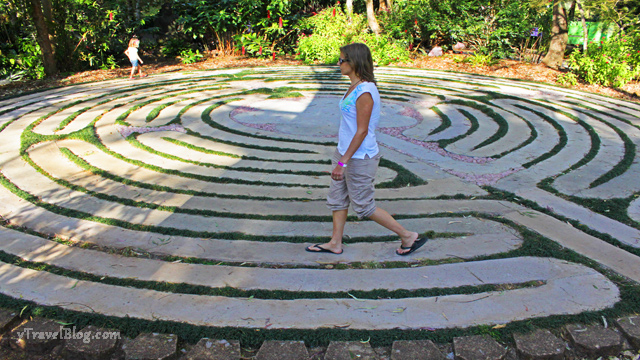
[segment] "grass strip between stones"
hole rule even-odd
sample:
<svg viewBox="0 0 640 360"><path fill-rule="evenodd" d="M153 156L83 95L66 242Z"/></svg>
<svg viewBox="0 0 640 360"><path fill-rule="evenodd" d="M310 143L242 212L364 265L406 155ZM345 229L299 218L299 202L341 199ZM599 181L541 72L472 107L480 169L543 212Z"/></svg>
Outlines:
<svg viewBox="0 0 640 360"><path fill-rule="evenodd" d="M201 117L202 121L213 128L229 133L252 138L274 141L279 141L293 143L297 143L317 145L335 146L338 144L334 142L315 142L284 138L266 136L248 133L232 129L220 124L212 119L210 113L216 108L227 103L217 103L204 110ZM266 88L261 88L259 89L249 90L258 93L270 93L266 90L274 91L272 89ZM258 90L262 91L264 92L258 92Z"/></svg>
<svg viewBox="0 0 640 360"><path fill-rule="evenodd" d="M440 110L437 106L434 106L430 109L433 111L439 116L441 120L441 123L438 127L431 131L428 135L434 135L439 133L447 129L452 126L452 124L450 118Z"/></svg>
<svg viewBox="0 0 640 360"><path fill-rule="evenodd" d="M531 102L533 104L554 111L567 117L571 119L577 123L585 129L589 135L591 145L589 150L587 154L579 161L553 178L554 179L569 172L579 168L593 160L599 151L601 143L601 141L597 133L590 124L580 119L576 116L572 114L554 108L549 105L541 103ZM524 108L525 110L529 110L528 108Z"/></svg>
<svg viewBox="0 0 640 360"><path fill-rule="evenodd" d="M578 112L586 115L598 121L603 123L612 129L613 129L623 142L625 151L622 160L617 163L613 168L592 182L589 186L589 188L594 188L607 182L627 171L632 165L636 155L636 147L633 141L620 129L611 123L605 120L587 112L579 109L572 109ZM551 105L546 106L541 104L538 104L546 107L552 110L568 116L570 115L565 112L557 110L556 108L552 108ZM594 136L591 136L592 141L592 145L597 144L599 149L601 143L599 137L596 144L594 141ZM578 121L576 116L570 116L574 120ZM557 106L559 105L565 107L565 105L553 104ZM586 122L579 120L581 124ZM594 130L589 126L592 132Z"/></svg>
<svg viewBox="0 0 640 360"><path fill-rule="evenodd" d="M332 161L328 160L289 160L287 159L283 160L277 159L261 158L253 156L240 155L218 151L209 149L176 139L168 137L162 137L162 139L173 144L187 148L196 151L203 153L240 159L245 160L282 163L302 163L313 164L330 165Z"/></svg>
<svg viewBox="0 0 640 360"><path fill-rule="evenodd" d="M640 125L635 124L632 122L619 116L613 115L615 114L605 112L584 104L578 101L581 99L577 99L573 97L568 97L577 101L564 101L567 103L580 107L599 114L605 116L610 117L617 120L637 128L640 129ZM604 106L602 106L610 110L614 110ZM630 114L624 113L630 116L634 116ZM621 111L619 109L615 109L617 111Z"/></svg>
<svg viewBox="0 0 640 360"><path fill-rule="evenodd" d="M242 172L253 172L258 173L279 174L309 176L324 176L328 175L328 171L299 171L289 170L267 169L244 167L236 167L200 162L183 158L159 151L144 144L137 140L138 133L133 133L127 137L127 141L133 146L140 149L167 159L178 161L203 167L219 169ZM272 186L277 186L275 182Z"/></svg>
<svg viewBox="0 0 640 360"><path fill-rule="evenodd" d="M294 201L315 201L307 198L281 198L252 196L244 195L235 195L212 193L208 192L173 188L166 186L141 182L118 176L102 169L93 166L67 148L61 151L67 158L83 169L101 177L127 185L158 191L167 192L207 197L212 197L236 199L259 200L271 200Z"/></svg>
<svg viewBox="0 0 640 360"><path fill-rule="evenodd" d="M183 283L173 283L157 281L149 281L92 274L68 269L40 262L27 261L19 257L0 250L0 261L23 268L51 273L73 279L111 285L144 289L177 294L184 294L208 296L220 296L234 298L239 298L275 300L316 299L349 299L353 296L359 299L391 299L416 298L496 292L544 286L545 282L536 280L520 283L492 284L473 286L463 286L451 288L429 288L413 290L400 289L396 290L378 289L368 291L356 290L333 292L280 290L265 290L261 289L245 290L229 287L213 287Z"/></svg>
<svg viewBox="0 0 640 360"><path fill-rule="evenodd" d="M485 197L485 199L504 200L519 204L542 213L548 215L568 224L581 231L596 238L600 239L610 244L620 248L637 256L640 256L640 248L636 248L623 243L609 235L597 231L592 229L576 220L565 217L561 215L557 214L550 210L542 207L535 202L518 196L512 193L489 186L484 186L482 187L492 195ZM564 198L567 195L558 194L557 190L552 191L552 192Z"/></svg>
<svg viewBox="0 0 640 360"><path fill-rule="evenodd" d="M481 148L485 147L496 142L505 136L508 132L509 127L508 123L502 116L497 113L490 107L475 101L463 100L453 99L455 100L448 100L447 103L450 104L460 105L470 107L480 111L496 122L498 126L498 130L493 135L474 147L473 150L477 150ZM467 97L474 100L476 99L472 97Z"/></svg>
<svg viewBox="0 0 640 360"><path fill-rule="evenodd" d="M528 109L522 106L516 105L518 107L524 110L529 111L540 117L542 119L552 125L558 134L559 138L558 142L552 149L536 158L522 165L525 168L529 168L539 163L552 157L558 153L565 148L568 142L568 138L566 133L563 127L556 121L552 118L541 112L532 109Z"/></svg>
<svg viewBox="0 0 640 360"><path fill-rule="evenodd" d="M444 149L447 146L469 136L475 132L479 129L479 123L477 119L474 115L467 111L463 109L457 109L460 113L464 115L469 121L471 125L467 132L450 139L442 139L437 141L440 147Z"/></svg>
<svg viewBox="0 0 640 360"><path fill-rule="evenodd" d="M267 236L249 235L237 232L222 232L200 231L181 229L151 225L142 225L132 223L119 219L100 217L89 213L60 206L42 201L37 197L21 189L11 182L2 174L0 174L0 183L14 194L35 205L58 215L90 221L131 230L150 232L164 235L177 236L200 238L213 238L227 240L245 240L269 242L281 242L300 243L328 241L331 236L304 237L274 236ZM356 237L352 238L352 242L383 242L396 240L396 236L386 236L372 237L368 236L366 237ZM48 177L50 176L47 174L27 157L23 158L44 175ZM466 235L464 234L451 233L445 235L449 236ZM349 221L353 221L356 217L349 217ZM311 221L316 220L312 217L307 217ZM285 217L288 222L293 218ZM79 187L73 190L82 191ZM136 205L141 205L142 203L135 202ZM415 218L421 218L426 216L418 216ZM328 215L326 220L331 221ZM239 216L247 216L245 213ZM110 196L103 194L99 196ZM308 221L300 219L299 221Z"/></svg>
<svg viewBox="0 0 640 360"><path fill-rule="evenodd" d="M474 335L488 335L498 341L511 344L513 334L527 332L540 328L557 329L569 323L577 323L588 324L602 321L603 317L608 318L610 323L616 318L640 312L640 286L599 267L594 261L578 255L525 228L522 235L526 237L525 246L519 251L540 254L552 254L557 258L586 265L600 271L618 286L621 300L613 308L597 311L587 311L577 315L555 315L511 322L502 328L484 325L460 329L430 329L426 323L424 328L412 330L349 330L347 326L312 330L294 329L254 329L227 327L212 327L191 325L186 323L158 320L151 321L127 317L121 318L93 313L68 310L55 306L43 306L30 301L0 295L0 306L17 311L23 316L33 316L54 319L81 328L90 325L118 330L125 336L132 338L143 332L175 333L183 342L194 343L205 337L240 341L244 346L258 348L265 340L291 340L304 341L307 346L327 346L330 341L368 341L373 346L390 346L395 340L431 340L437 343L451 342L454 337Z"/></svg>

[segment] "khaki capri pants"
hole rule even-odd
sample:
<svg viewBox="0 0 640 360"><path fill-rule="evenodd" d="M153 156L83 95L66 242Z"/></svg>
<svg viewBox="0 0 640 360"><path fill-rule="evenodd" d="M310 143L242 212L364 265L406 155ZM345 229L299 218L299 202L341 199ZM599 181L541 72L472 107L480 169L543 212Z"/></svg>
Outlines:
<svg viewBox="0 0 640 360"><path fill-rule="evenodd" d="M376 206L374 198L374 180L381 156L379 153L372 158L360 159L350 159L345 169L343 179L341 180L331 180L330 188L327 198L327 206L332 211L338 211L348 209L350 203L359 219L370 217L376 211ZM336 167L339 159L343 156L336 150L332 159L332 169Z"/></svg>

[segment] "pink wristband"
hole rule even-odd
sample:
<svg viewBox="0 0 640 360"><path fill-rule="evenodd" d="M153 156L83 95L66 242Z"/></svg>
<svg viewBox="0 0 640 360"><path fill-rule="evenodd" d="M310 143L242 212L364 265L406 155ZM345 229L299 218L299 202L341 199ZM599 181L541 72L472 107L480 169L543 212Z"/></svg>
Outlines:
<svg viewBox="0 0 640 360"><path fill-rule="evenodd" d="M340 166L344 168L348 167L347 166L347 165L339 161L338 164Z"/></svg>

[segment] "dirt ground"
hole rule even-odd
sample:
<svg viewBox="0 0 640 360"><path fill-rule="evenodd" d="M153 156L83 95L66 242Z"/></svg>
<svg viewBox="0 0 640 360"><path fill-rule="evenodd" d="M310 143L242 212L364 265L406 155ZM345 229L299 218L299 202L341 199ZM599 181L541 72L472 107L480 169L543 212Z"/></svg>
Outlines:
<svg viewBox="0 0 640 360"><path fill-rule="evenodd" d="M503 60L491 67L473 67L468 64L454 61L464 55L446 54L441 57L418 56L410 62L394 64L398 66L469 73L508 78L515 78L557 85L556 80L561 71L551 69L542 64L534 64L510 60ZM274 61L240 56L210 56L206 60L193 64L186 65L177 61L163 61L150 59L143 67L143 71L149 74L154 74L178 71L242 67L296 65L302 65L301 61L288 57L279 58ZM20 81L10 83L0 86L0 99L9 96L13 96L30 91L80 83L99 81L128 76L130 71L129 66L113 70L94 70L42 80ZM640 81L634 81L620 88L616 89L595 85L579 84L570 88L632 101L640 103Z"/></svg>

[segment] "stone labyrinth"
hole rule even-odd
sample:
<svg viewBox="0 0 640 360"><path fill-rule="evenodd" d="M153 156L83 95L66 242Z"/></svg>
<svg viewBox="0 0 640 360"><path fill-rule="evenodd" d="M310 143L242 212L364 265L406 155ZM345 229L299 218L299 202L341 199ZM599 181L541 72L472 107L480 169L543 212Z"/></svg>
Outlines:
<svg viewBox="0 0 640 360"><path fill-rule="evenodd" d="M608 273L640 282L640 190L638 154L640 142L640 105L586 93L532 83L444 72L379 68L376 73L384 104L378 135L384 157L376 179L378 205L396 216L409 230L433 233L433 239L408 258L395 255L398 239L372 221L348 221L343 255L305 253L307 245L329 240L332 219L324 201L329 182L329 156L334 151L339 120L338 102L349 84L333 67L270 67L156 75L134 81L121 79L54 89L0 101L0 214L4 220L0 229L0 292L6 296L80 312L219 327L283 329L439 329L499 324L545 316L607 309L621 301L620 289ZM622 201L625 222L590 210L584 203ZM595 268L551 254L537 255L537 245L594 260ZM155 284L189 284L194 291L167 290Z"/></svg>

